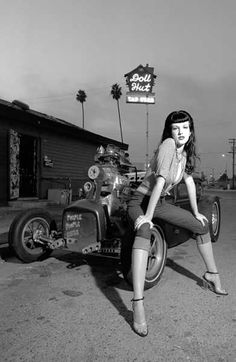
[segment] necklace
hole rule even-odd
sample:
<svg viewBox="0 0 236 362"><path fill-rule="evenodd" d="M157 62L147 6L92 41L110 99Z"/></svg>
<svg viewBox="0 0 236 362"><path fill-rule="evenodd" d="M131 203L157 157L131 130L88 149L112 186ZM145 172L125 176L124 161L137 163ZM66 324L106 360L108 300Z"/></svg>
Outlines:
<svg viewBox="0 0 236 362"><path fill-rule="evenodd" d="M178 152L177 148L176 151L176 158L180 163L183 158L183 153L182 152Z"/></svg>

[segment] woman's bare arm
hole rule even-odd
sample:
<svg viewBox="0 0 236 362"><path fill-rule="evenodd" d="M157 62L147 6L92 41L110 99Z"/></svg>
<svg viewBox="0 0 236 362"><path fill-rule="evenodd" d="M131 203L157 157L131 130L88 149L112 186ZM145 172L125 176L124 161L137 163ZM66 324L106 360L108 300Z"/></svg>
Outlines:
<svg viewBox="0 0 236 362"><path fill-rule="evenodd" d="M151 221L152 220L155 208L159 199L165 183L165 179L161 176L157 177L156 183L153 189L145 215L145 219L146 218Z"/></svg>
<svg viewBox="0 0 236 362"><path fill-rule="evenodd" d="M198 219L202 224L204 227L204 220L208 221L207 220L207 218L203 215L199 213L198 209L196 193L196 188L195 183L193 179L192 175L187 175L189 174L184 173L184 179L187 189L191 207L192 209L192 211L196 219Z"/></svg>

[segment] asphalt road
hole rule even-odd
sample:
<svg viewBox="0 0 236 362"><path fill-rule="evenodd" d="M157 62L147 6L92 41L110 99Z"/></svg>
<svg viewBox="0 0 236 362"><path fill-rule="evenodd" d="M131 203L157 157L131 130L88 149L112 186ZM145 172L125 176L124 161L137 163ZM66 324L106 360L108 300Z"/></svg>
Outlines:
<svg viewBox="0 0 236 362"><path fill-rule="evenodd" d="M205 270L193 239L180 246L168 250L168 262L161 280L157 286L145 292L145 303L149 328L149 336L142 339L131 330L132 317L131 306L132 291L123 279L118 264L114 260L95 259L85 260L76 254L57 251L47 260L30 264L22 264L5 249L1 250L6 261L0 264L0 361L80 362L107 361L147 362L152 361L231 362L236 360L236 284L235 271L236 249L236 192L224 191L217 193L221 196L222 214L222 224L220 238L213 246L218 266L224 287L230 292L228 297L220 297L201 288L201 277Z"/></svg>

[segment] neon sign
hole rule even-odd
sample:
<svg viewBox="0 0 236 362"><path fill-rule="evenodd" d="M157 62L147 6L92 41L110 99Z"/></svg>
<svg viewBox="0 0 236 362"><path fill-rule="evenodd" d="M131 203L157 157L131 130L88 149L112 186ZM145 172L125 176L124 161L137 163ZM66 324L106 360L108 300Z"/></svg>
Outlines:
<svg viewBox="0 0 236 362"><path fill-rule="evenodd" d="M131 85L131 91L148 92L150 92L152 87L151 82L152 81L151 76L150 74L146 74L145 76L139 76L138 72L137 74L136 72L129 81L130 81Z"/></svg>
<svg viewBox="0 0 236 362"><path fill-rule="evenodd" d="M151 94L147 95L147 96L143 94L139 95L135 93L127 92L126 97L126 102L129 103L137 103L150 104L154 104L155 102L155 98L154 94Z"/></svg>
<svg viewBox="0 0 236 362"><path fill-rule="evenodd" d="M129 92L126 93L126 103L139 103L154 104L155 100L154 93L152 93L152 89L154 85L154 80L157 76L153 74L154 68L148 66L148 63L145 68L141 65L140 65L132 71L126 74L125 73L127 87L128 85Z"/></svg>

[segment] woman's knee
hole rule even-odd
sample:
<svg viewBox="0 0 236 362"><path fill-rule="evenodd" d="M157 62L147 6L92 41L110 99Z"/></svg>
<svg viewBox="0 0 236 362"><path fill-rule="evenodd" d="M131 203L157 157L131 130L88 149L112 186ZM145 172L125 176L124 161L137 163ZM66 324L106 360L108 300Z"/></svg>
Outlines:
<svg viewBox="0 0 236 362"><path fill-rule="evenodd" d="M197 235L196 237L196 241L198 245L206 244L212 241L211 240L211 239L209 231L208 233L200 235Z"/></svg>
<svg viewBox="0 0 236 362"><path fill-rule="evenodd" d="M199 244L205 244L212 241L211 240L211 239L209 231L209 223L204 220L204 226L199 222L200 226L198 231L197 229L195 233L194 234L198 245Z"/></svg>
<svg viewBox="0 0 236 362"><path fill-rule="evenodd" d="M209 224L205 219L204 221L204 225L201 225L203 224L199 221L198 220L199 224L199 227L195 230L195 234L201 235L205 235L205 234L209 233Z"/></svg>
<svg viewBox="0 0 236 362"><path fill-rule="evenodd" d="M150 225L149 223L146 223L142 224L140 228L137 231L136 236L139 236L150 240L151 234Z"/></svg>
<svg viewBox="0 0 236 362"><path fill-rule="evenodd" d="M150 224L146 223L142 225L141 226L137 231L134 242L133 247L133 249L140 249L144 250L149 251L150 247L150 239L151 237Z"/></svg>

